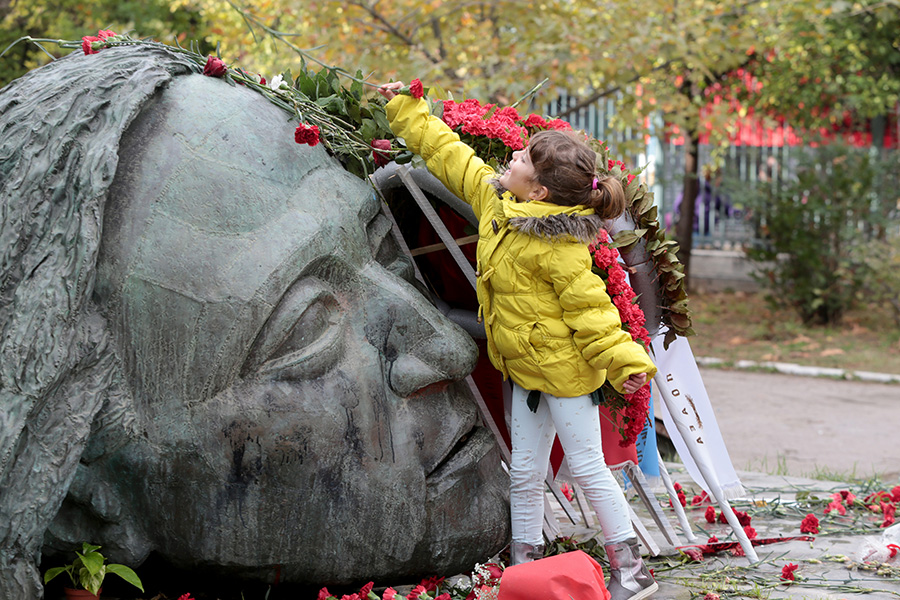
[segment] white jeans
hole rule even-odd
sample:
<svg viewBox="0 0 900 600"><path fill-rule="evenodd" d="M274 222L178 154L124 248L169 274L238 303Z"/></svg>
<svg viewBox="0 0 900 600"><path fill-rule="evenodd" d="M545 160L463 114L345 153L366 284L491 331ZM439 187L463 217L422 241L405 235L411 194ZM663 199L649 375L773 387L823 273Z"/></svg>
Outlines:
<svg viewBox="0 0 900 600"><path fill-rule="evenodd" d="M512 444L510 489L512 541L535 545L543 543L542 528L544 509L544 481L548 471L550 455L555 434L560 439L570 471L597 515L606 544L617 543L635 536L624 493L605 462L602 449L599 412L589 396L561 398L543 392L536 414L532 412L525 403L529 392L513 382L510 430Z"/></svg>

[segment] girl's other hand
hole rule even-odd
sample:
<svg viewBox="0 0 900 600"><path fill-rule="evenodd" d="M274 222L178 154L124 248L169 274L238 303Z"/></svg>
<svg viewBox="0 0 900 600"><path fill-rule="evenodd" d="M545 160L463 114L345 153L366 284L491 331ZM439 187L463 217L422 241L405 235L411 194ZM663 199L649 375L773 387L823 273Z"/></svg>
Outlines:
<svg viewBox="0 0 900 600"><path fill-rule="evenodd" d="M379 93L389 100L393 98L397 95L397 91L404 87L404 82L392 82L390 83L382 84L378 89Z"/></svg>
<svg viewBox="0 0 900 600"><path fill-rule="evenodd" d="M647 373L642 373L642 374L630 376L623 385L623 389L626 394L633 394L646 384L647 380Z"/></svg>

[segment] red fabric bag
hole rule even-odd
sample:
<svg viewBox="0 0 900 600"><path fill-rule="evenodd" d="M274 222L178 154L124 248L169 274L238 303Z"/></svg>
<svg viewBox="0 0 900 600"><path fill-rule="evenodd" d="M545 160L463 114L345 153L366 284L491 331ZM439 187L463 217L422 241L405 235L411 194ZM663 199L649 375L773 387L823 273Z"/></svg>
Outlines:
<svg viewBox="0 0 900 600"><path fill-rule="evenodd" d="M610 594L606 588L601 566L585 552L579 550L505 568L500 583L498 600L610 600Z"/></svg>

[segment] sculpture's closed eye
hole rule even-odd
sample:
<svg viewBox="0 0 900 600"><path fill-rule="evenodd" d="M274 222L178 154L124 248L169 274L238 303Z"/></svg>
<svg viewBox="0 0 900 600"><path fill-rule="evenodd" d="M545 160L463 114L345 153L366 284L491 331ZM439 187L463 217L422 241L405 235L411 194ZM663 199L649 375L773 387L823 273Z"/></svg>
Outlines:
<svg viewBox="0 0 900 600"><path fill-rule="evenodd" d="M338 300L327 283L315 277L306 277L295 282L283 297L262 329L253 346L242 372L245 376L254 371L260 375L283 379L304 379L314 377L331 366L339 358L341 344L340 325L342 314Z"/></svg>

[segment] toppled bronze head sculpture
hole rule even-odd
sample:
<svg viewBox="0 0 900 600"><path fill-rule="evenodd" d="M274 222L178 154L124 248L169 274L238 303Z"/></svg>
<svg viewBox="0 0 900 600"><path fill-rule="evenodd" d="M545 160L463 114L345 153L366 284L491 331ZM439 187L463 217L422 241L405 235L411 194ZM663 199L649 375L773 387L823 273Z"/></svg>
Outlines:
<svg viewBox="0 0 900 600"><path fill-rule="evenodd" d="M200 75L198 66L164 49L121 47L55 61L0 89L0 324L0 597L36 598L41 596L38 565L42 552L67 551L82 541L97 542L114 561L138 565L152 550L180 565L256 577L320 584L453 572L499 551L508 538L507 482L494 441L479 422L465 378L476 362L475 344L412 286L412 267L397 245L374 189L345 171L324 149L294 144L289 116L254 92Z"/></svg>

